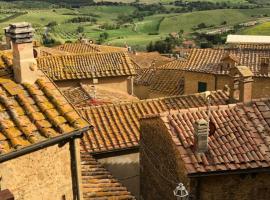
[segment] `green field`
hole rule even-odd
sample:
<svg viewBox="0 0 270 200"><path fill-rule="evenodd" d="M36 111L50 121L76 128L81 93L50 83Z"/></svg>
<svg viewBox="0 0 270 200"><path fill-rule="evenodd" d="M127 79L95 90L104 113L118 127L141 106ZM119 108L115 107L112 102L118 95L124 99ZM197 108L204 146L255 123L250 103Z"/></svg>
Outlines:
<svg viewBox="0 0 270 200"><path fill-rule="evenodd" d="M262 15L265 14L269 14L270 12L270 8L262 8L258 9L226 9L220 10L202 11L187 13L177 15L169 17L166 17L162 22L160 26L160 32L162 33L166 33L179 30L182 29L186 32L188 32L192 31L192 27L193 27L201 23L205 23L207 25L213 25L217 26L221 24L222 22L226 21L228 25L233 25L247 21L255 19L257 19L251 16L253 15L257 15L258 13Z"/></svg>
<svg viewBox="0 0 270 200"><path fill-rule="evenodd" d="M19 22L24 21L31 22L36 30L36 36L38 40L45 31L45 27L49 22L56 21L57 25L49 32L53 37L60 42L64 42L68 40L73 41L77 40L79 36L76 29L80 26L84 26L84 35L88 38L97 40L102 32L107 32L109 37L104 43L109 44L118 45L122 46L126 44L132 45L139 49L143 49L151 41L155 41L166 37L169 33L184 30L186 36L188 37L190 32L192 32L194 27L201 23L215 27L219 27L222 22L226 21L228 26L231 25L235 25L244 22L255 20L260 16L258 15L270 14L270 8L242 9L227 9L203 11L196 11L188 13L183 13L157 14L145 17L141 22L135 19L133 23L128 23L123 25L118 29L108 30L104 30L100 27L105 24L117 24L117 18L120 14L124 14L128 15L133 13L137 8L128 5L120 6L90 6L78 8L47 8L44 3L44 9L21 9L18 11L23 12L27 11L28 13L12 19L4 20L6 17L10 16L8 7L9 3L0 4L0 7L5 7L5 9L0 9L0 28L4 28L9 24L13 22ZM250 28L241 32L245 34L269 34L269 24L268 23ZM94 24L90 22L74 23L66 22L70 19L78 16L85 17L94 17L98 21ZM244 2L244 0L237 0L237 2ZM171 0L165 0L162 2L168 2ZM144 1L154 2L150 0L146 0ZM10 9L13 13L15 9ZM0 35L4 33L1 31ZM236 2L235 0L230 1ZM215 1L219 0L211 0Z"/></svg>
<svg viewBox="0 0 270 200"><path fill-rule="evenodd" d="M270 35L270 22L265 22L265 23L252 27L240 32L241 34L254 35Z"/></svg>

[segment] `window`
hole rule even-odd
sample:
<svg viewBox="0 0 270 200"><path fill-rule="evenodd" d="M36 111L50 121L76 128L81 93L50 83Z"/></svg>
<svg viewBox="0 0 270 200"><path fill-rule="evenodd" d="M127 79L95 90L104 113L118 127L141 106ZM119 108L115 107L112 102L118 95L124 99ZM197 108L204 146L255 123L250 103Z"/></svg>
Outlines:
<svg viewBox="0 0 270 200"><path fill-rule="evenodd" d="M198 82L198 92L203 92L207 91L207 83L203 82Z"/></svg>
<svg viewBox="0 0 270 200"><path fill-rule="evenodd" d="M62 195L62 200L66 200L66 195Z"/></svg>

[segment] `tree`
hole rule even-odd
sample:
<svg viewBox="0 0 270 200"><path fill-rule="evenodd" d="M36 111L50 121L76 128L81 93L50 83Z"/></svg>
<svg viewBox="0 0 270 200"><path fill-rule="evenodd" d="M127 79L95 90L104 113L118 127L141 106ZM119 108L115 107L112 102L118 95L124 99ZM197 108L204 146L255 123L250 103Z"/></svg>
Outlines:
<svg viewBox="0 0 270 200"><path fill-rule="evenodd" d="M77 31L79 33L83 33L84 31L84 27L82 26L78 26Z"/></svg>

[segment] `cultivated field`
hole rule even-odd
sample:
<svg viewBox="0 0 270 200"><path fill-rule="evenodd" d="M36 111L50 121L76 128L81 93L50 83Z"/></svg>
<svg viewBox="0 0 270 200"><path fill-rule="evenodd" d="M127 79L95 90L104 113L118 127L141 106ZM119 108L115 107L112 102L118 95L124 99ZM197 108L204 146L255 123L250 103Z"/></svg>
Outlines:
<svg viewBox="0 0 270 200"><path fill-rule="evenodd" d="M78 8L53 8L50 4L44 3L43 8L25 9L11 9L14 4L4 3L0 2L0 28L4 28L9 24L13 22L27 21L32 23L36 30L37 39L40 39L45 30L46 25L51 22L56 22L56 25L49 32L54 39L61 42L77 40L79 36L78 31L78 26L84 27L83 34L87 37L98 41L101 33L108 32L108 37L105 41L106 44L120 45L121 46L128 44L133 46L138 49L144 49L149 42L159 40L165 38L169 33L183 30L187 38L199 24L203 23L214 28L219 28L225 20L227 26L233 26L245 22L256 20L270 14L270 8L240 9L227 9L200 11L196 11L187 13L179 13L157 14L144 17L143 20L134 19L133 22L123 24L118 28L104 30L102 27L107 24L114 25L118 23L117 19L120 14L131 15L137 8L128 5L122 6L90 6ZM242 31L240 32L244 34L269 34L270 23L265 23ZM69 20L77 17L88 17L97 19L95 23L90 22L72 23ZM10 11L17 11L28 12L18 17L10 18ZM139 0L142 2L152 3L154 1L148 0ZM162 0L163 3L169 3L171 0ZM168 5L168 10L175 7L172 5ZM245 0L237 0L237 2L245 2ZM216 2L219 0L211 0ZM235 0L230 1L236 3Z"/></svg>

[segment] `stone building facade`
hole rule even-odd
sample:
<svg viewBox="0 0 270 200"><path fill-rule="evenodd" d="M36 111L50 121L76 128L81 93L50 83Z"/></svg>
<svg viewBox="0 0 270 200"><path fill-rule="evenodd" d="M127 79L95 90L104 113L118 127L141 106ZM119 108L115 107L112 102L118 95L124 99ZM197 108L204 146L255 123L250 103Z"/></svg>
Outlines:
<svg viewBox="0 0 270 200"><path fill-rule="evenodd" d="M62 45L53 50L49 48L42 48L38 50L44 53L40 53L40 55L46 55L37 57L38 67L42 70L56 83L58 87L64 90L71 88L77 87L81 84L86 84L90 86L94 86L98 85L104 87L124 93L133 95L133 79L136 73L134 66L128 54L121 48L106 47L106 46L90 44L75 43L71 44Z"/></svg>
<svg viewBox="0 0 270 200"><path fill-rule="evenodd" d="M11 24L6 33L10 38L13 47L12 52L12 60L2 56L9 52L1 52L2 62L2 67L0 71L0 104L1 108L0 115L0 190L10 191L16 200L33 200L42 199L46 200L57 199L68 199L72 200L82 198L81 183L81 177L79 149L79 139L90 127L87 121L80 117L78 113L51 81L45 76L43 72L37 69L33 53L33 46L32 42L33 34L33 29L29 23L24 22Z"/></svg>
<svg viewBox="0 0 270 200"><path fill-rule="evenodd" d="M69 200L73 200L73 186L72 179L71 164L70 147L68 143L62 147L56 145L31 153L25 155L0 164L0 172L1 180L0 182L1 190L8 189L14 194L16 200L33 200L42 199L46 200L57 199L62 200L64 199ZM80 161L78 164L80 165Z"/></svg>
<svg viewBox="0 0 270 200"><path fill-rule="evenodd" d="M244 103L231 104L220 106L201 107L188 109L182 109L163 113L156 115L147 115L140 121L141 127L141 144L140 148L141 158L141 195L143 200L162 199L166 199L171 200L176 199L173 192L179 183L183 183L189 193L189 199L200 200L229 200L233 199L240 200L248 200L255 199L266 200L270 198L269 178L270 174L269 133L269 99L251 100L251 95L240 93L241 98ZM243 71L240 66L238 69L244 73L243 80L247 80L241 88L248 88L242 91L251 93L249 80L251 76L250 71ZM234 97L230 97L231 102L235 101Z"/></svg>

